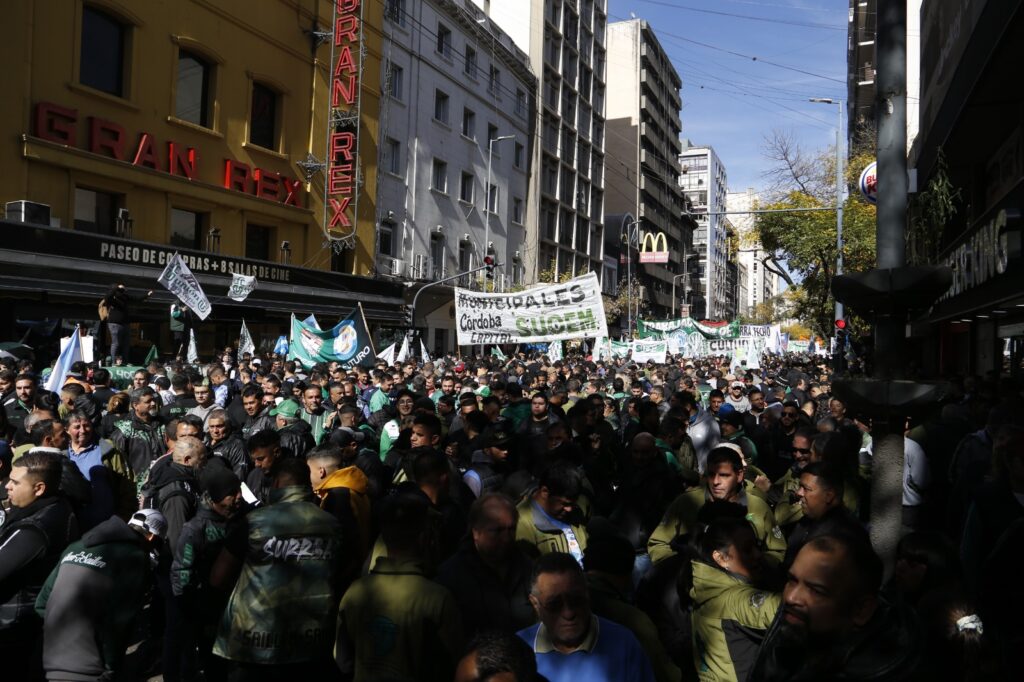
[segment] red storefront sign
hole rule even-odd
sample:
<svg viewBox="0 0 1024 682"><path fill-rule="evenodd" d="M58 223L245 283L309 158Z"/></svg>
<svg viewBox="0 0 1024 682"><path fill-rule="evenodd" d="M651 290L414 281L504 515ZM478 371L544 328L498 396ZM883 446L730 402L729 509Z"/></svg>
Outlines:
<svg viewBox="0 0 1024 682"><path fill-rule="evenodd" d="M94 116L85 117L86 137L80 143L79 136L80 118L77 110L46 102L40 102L35 105L34 134L41 139L84 150L98 155L195 181L199 155L196 149L170 141L162 145L148 132L139 133L137 138L131 137L122 125ZM302 207L303 184L296 179L229 159L224 159L223 187L229 189L287 205Z"/></svg>

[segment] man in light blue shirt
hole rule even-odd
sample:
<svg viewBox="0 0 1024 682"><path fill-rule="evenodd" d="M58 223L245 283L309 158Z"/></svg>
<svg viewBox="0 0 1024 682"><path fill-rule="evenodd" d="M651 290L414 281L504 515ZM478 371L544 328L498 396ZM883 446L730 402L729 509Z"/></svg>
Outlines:
<svg viewBox="0 0 1024 682"><path fill-rule="evenodd" d="M649 659L636 638L627 628L592 614L586 580L578 563L571 555L557 552L543 555L535 562L529 598L541 622L517 633L535 652L539 673L552 682L654 682L654 677Z"/></svg>

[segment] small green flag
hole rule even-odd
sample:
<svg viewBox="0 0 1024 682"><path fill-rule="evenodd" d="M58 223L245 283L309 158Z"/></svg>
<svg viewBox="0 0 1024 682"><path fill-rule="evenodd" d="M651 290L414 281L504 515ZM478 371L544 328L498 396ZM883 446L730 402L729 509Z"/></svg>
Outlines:
<svg viewBox="0 0 1024 682"><path fill-rule="evenodd" d="M148 365L150 362L157 361L159 357L159 352L156 345L154 343L149 351L144 361L143 365Z"/></svg>
<svg viewBox="0 0 1024 682"><path fill-rule="evenodd" d="M496 346L491 348L491 355L497 357L498 359L503 361L507 359L507 356L503 353L499 347Z"/></svg>

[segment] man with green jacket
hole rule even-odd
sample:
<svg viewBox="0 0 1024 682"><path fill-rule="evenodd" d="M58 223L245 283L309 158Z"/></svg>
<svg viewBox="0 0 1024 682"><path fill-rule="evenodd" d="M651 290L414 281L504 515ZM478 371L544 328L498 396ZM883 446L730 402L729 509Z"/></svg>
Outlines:
<svg viewBox="0 0 1024 682"><path fill-rule="evenodd" d="M768 560L780 563L784 557L786 545L782 532L777 526L771 509L765 500L754 495L748 495L744 488L744 470L741 457L732 447L716 447L708 455L704 485L681 495L674 500L648 541L648 552L653 563L657 563L677 553L675 547L679 538L691 535L697 528L697 518L702 507L711 500L723 500L733 502L745 508L747 520L753 525L758 541Z"/></svg>

